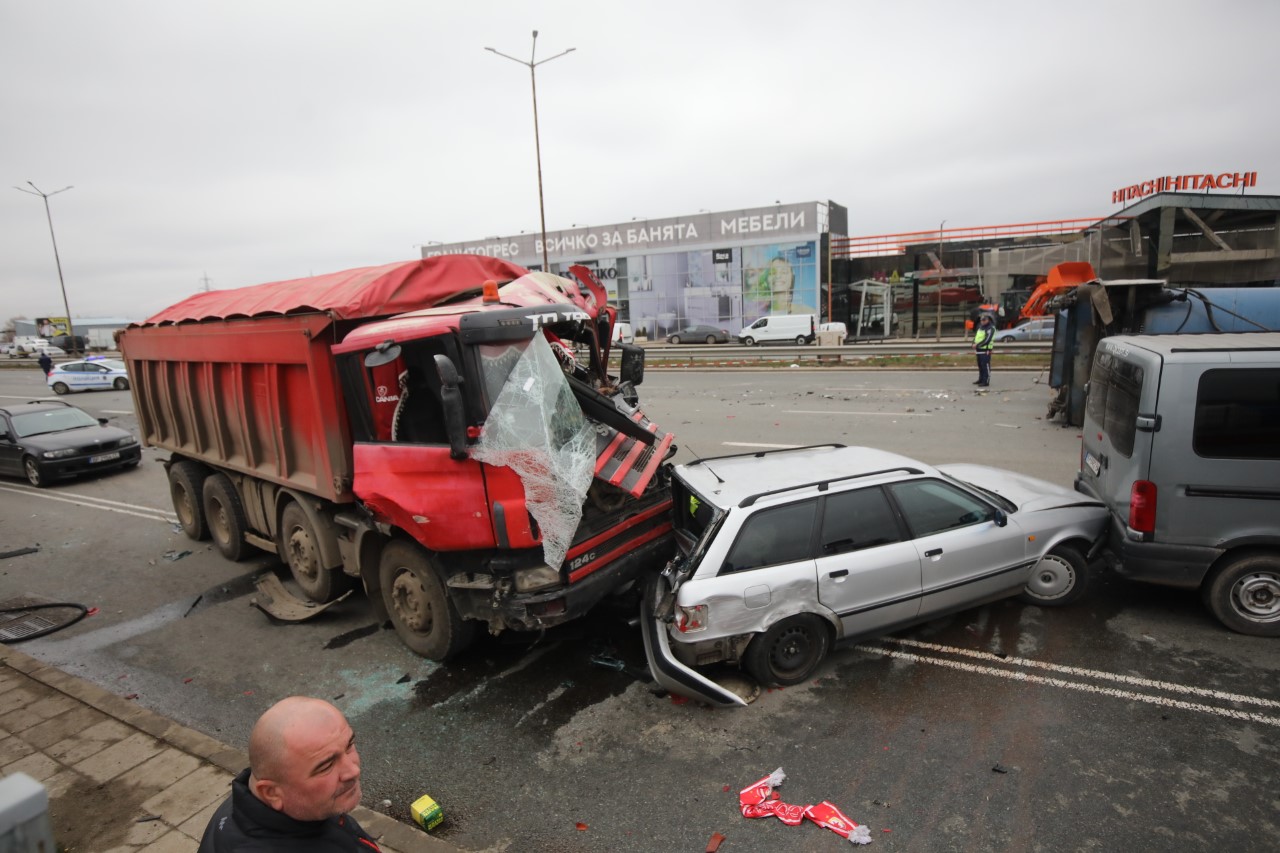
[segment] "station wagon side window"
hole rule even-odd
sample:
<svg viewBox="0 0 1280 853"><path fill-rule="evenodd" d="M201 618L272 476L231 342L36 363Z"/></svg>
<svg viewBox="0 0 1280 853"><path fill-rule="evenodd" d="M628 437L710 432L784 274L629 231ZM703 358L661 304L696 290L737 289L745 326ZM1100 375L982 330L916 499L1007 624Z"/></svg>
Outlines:
<svg viewBox="0 0 1280 853"><path fill-rule="evenodd" d="M1193 448L1197 455L1211 458L1280 460L1280 368L1222 368L1206 370L1199 379L1193 434Z"/></svg>
<svg viewBox="0 0 1280 853"><path fill-rule="evenodd" d="M875 487L828 495L824 505L819 552L819 556L831 556L902 541L897 519L882 489Z"/></svg>
<svg viewBox="0 0 1280 853"><path fill-rule="evenodd" d="M935 533L990 520L994 515L993 509L975 497L956 487L938 480L929 479L909 481L893 484L888 487L899 505L915 539Z"/></svg>
<svg viewBox="0 0 1280 853"><path fill-rule="evenodd" d="M1125 361L1107 352L1098 352L1089 382L1086 409L1087 416L1099 425L1117 452L1127 458L1132 455L1144 377L1142 366Z"/></svg>
<svg viewBox="0 0 1280 853"><path fill-rule="evenodd" d="M762 510L749 517L740 530L721 570L721 574L743 571L809 559L813 557L813 535L817 504L816 498L779 507Z"/></svg>

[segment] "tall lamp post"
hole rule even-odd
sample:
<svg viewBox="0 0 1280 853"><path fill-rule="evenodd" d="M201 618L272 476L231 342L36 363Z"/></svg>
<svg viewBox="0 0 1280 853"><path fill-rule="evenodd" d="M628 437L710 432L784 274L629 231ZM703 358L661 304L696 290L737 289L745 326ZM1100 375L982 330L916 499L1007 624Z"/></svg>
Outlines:
<svg viewBox="0 0 1280 853"><path fill-rule="evenodd" d="M76 351L75 336L59 256L48 201L49 197L73 188L71 185L50 193L41 192L32 182L28 182L32 189L28 190L21 187L13 187L25 193L39 196L43 199L50 231L63 300L67 318L67 327L71 350Z"/></svg>
<svg viewBox="0 0 1280 853"><path fill-rule="evenodd" d="M532 31L533 43L530 61L524 61L496 50L492 47L486 47L485 50L516 62L529 68L531 75L535 137L535 147L537 162L539 201L541 224L541 234L543 265L543 271L549 272L549 268L546 241L545 212L541 166L536 93L536 75L535 70L537 66L572 52L576 48L570 48L558 54L540 61L535 61L536 55L536 42L538 30Z"/></svg>

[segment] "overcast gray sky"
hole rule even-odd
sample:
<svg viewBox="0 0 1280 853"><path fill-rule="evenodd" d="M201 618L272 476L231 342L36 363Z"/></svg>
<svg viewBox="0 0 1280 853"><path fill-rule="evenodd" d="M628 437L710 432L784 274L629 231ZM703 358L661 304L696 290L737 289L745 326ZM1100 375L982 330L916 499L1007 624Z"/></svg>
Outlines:
<svg viewBox="0 0 1280 853"><path fill-rule="evenodd" d="M418 257L417 244L537 231L538 207L528 71L482 48L528 57L532 30L539 29L539 59L574 46L576 51L537 69L548 230L787 202L833 199L849 208L851 235L899 231L1107 215L1113 189L1165 174L1257 170L1257 193L1280 193L1276 51L1280 4L1271 0L1010 2L532 2L334 1L0 0L0 319L64 313L42 201L8 187L32 181L46 192L75 185L50 201L73 314L142 318L200 289L204 274L220 289Z"/></svg>

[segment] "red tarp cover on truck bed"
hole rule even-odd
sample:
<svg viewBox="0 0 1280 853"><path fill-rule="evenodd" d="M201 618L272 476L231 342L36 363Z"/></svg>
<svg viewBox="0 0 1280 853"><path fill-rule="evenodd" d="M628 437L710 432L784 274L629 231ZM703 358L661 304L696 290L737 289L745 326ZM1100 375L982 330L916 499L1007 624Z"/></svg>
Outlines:
<svg viewBox="0 0 1280 853"><path fill-rule="evenodd" d="M337 320L387 316L429 307L459 292L480 287L487 278L500 283L518 278L528 273L524 268L503 260L477 255L442 255L432 258L350 270L313 277L257 285L229 290L198 293L154 315L139 325L154 325L302 312L326 312Z"/></svg>

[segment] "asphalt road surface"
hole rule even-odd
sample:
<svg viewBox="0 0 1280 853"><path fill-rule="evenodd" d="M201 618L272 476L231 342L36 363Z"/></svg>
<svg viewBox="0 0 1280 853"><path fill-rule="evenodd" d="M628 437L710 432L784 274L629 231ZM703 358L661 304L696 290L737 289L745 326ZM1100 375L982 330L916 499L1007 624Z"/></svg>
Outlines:
<svg viewBox="0 0 1280 853"><path fill-rule="evenodd" d="M1194 595L1103 578L1085 603L1058 611L1005 601L833 653L810 684L767 692L745 710L710 710L651 692L631 607L602 608L591 618L539 636L492 637L448 668L412 656L356 596L306 625L275 625L250 605L253 576L282 566L264 554L234 565L175 529L159 455L148 449L138 469L34 489L19 479L0 479L0 552L37 545L37 553L0 560L0 601L24 595L84 603L98 611L65 631L24 643L23 650L229 743L243 746L255 716L281 696L300 692L332 699L352 720L364 762L365 804L404 818L410 801L427 792L444 806L443 838L472 851L702 850L713 832L727 836L722 851L841 850L845 841L817 827L742 818L736 792L781 766L789 777L779 792L787 803L832 802L870 829L880 850L1274 850L1280 834L1280 644L1221 629ZM1049 393L1034 373L999 372L998 358L991 393L975 394L971 372L649 372L641 392L649 416L677 434L681 458L835 441L883 446L930 462L967 461L995 464L1067 484L1078 465L1079 432L1043 420ZM91 392L70 399L94 414L136 430L129 393ZM37 370L0 370L0 404L47 395ZM622 670L591 662L594 656L621 662Z"/></svg>

